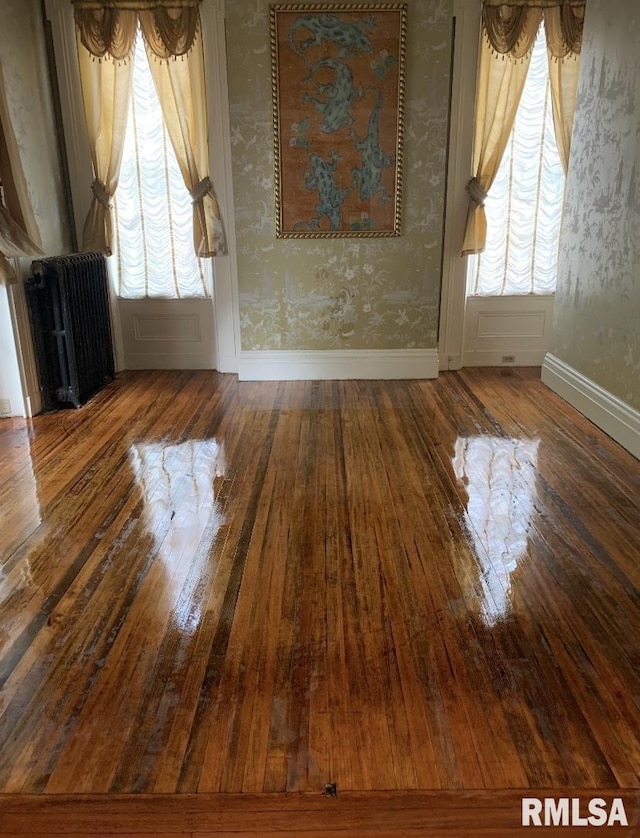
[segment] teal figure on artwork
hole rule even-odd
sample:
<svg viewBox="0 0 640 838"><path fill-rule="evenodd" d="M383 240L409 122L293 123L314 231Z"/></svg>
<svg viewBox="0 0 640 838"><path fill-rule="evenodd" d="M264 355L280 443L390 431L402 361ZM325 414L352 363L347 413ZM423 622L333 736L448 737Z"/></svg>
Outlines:
<svg viewBox="0 0 640 838"><path fill-rule="evenodd" d="M377 77L381 80L385 79L390 68L397 64L397 59L386 50L381 50L376 58L371 61L371 68Z"/></svg>
<svg viewBox="0 0 640 838"><path fill-rule="evenodd" d="M288 36L288 42L291 49L297 54L303 57L311 46L319 46L325 41L334 42L339 48L338 57L345 57L359 52L370 53L372 49L370 40L362 29L367 28L371 30L377 28L375 18L371 15L354 23L342 20L335 14L322 13L302 15L296 19L289 29ZM307 37L297 39L296 35L300 31L308 33Z"/></svg>
<svg viewBox="0 0 640 838"><path fill-rule="evenodd" d="M350 227L351 231L367 231L373 229L373 221L368 213L362 212L359 219L351 222Z"/></svg>
<svg viewBox="0 0 640 838"><path fill-rule="evenodd" d="M318 203L315 208L316 216L309 222L299 222L294 225L295 229L306 229L311 230L318 229L323 217L328 218L330 231L340 230L343 202L349 191L349 188L339 189L334 174L338 166L339 156L334 150L330 155L330 161L326 160L316 153L311 153L309 159L312 169L305 172L305 189L318 191Z"/></svg>
<svg viewBox="0 0 640 838"><path fill-rule="evenodd" d="M308 118L306 118L297 123L291 124L289 143L290 146L295 147L308 148L309 139L308 136L310 122Z"/></svg>
<svg viewBox="0 0 640 838"><path fill-rule="evenodd" d="M301 97L303 103L310 103L323 114L323 119L320 125L320 131L324 133L332 133L338 131L341 127L352 124L351 105L353 100L363 95L362 87L354 88L353 81L353 75L350 69L345 63L332 59L321 59L312 66L307 77L303 81L308 82L313 80L320 69L327 68L333 72L333 81L327 84L317 83L316 89L321 98L306 93Z"/></svg>
<svg viewBox="0 0 640 838"><path fill-rule="evenodd" d="M359 188L360 201L371 200L377 193L381 193L382 201L390 200L390 196L386 188L381 184L381 177L384 169L394 164L394 159L384 152L380 146L380 113L382 105L382 95L380 91L370 88L375 91L377 98L368 121L367 134L360 140L354 132L354 146L361 153L362 166L352 168L352 181L354 188Z"/></svg>

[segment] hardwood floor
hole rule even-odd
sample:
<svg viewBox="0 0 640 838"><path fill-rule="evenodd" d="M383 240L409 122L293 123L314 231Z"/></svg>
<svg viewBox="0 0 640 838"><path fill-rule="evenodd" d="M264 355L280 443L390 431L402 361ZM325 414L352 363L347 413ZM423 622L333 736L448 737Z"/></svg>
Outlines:
<svg viewBox="0 0 640 838"><path fill-rule="evenodd" d="M322 794L325 783L337 783L339 812L368 791L370 808L405 793L452 794L459 809L468 794L510 795L509 822L495 820L495 830L519 821L520 790L622 790L635 814L640 786L640 464L538 381L538 370L471 370L442 374L437 381L238 383L235 377L202 372L126 373L80 410L0 422L0 793L0 833L20 833L16 804L37 834L38 816L69 795L173 795L270 800L271 796L331 805ZM224 823L179 825L161 815L166 833L224 832ZM424 834L418 824L396 816L376 828ZM304 817L293 828L266 817L261 828L303 835ZM364 836L348 818L326 828Z"/></svg>

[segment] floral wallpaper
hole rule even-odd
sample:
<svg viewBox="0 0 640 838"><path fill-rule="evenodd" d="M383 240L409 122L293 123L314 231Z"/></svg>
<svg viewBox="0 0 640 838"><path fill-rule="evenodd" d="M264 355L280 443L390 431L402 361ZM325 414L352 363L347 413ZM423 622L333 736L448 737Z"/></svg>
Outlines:
<svg viewBox="0 0 640 838"><path fill-rule="evenodd" d="M40 0L2 0L2 17L0 29L0 54L8 103L30 197L45 252L52 255L70 251L70 238L61 175L61 167L55 133L52 99L48 71Z"/></svg>
<svg viewBox="0 0 640 838"><path fill-rule="evenodd" d="M640 60L637 53L640 40L640 10L626 0L588 0L580 76L563 223L556 301L556 333L554 354L622 400L640 410Z"/></svg>
<svg viewBox="0 0 640 838"><path fill-rule="evenodd" d="M246 350L283 349L364 349L432 348L436 346L440 289L452 24L452 0L408 0L407 95L405 106L405 152L402 236L395 238L349 239L276 239L273 182L273 143L269 33L269 3L265 0L227 0L226 13L230 109L242 348Z"/></svg>

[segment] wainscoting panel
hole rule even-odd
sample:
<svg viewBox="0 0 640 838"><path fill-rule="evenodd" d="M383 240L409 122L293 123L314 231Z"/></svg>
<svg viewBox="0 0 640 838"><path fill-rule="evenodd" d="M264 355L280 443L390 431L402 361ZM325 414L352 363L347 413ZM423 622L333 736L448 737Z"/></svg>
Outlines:
<svg viewBox="0 0 640 838"><path fill-rule="evenodd" d="M118 300L124 351L124 368L129 370L146 369L216 369L213 303L211 299L190 299L186 300Z"/></svg>
<svg viewBox="0 0 640 838"><path fill-rule="evenodd" d="M552 330L554 296L525 296L489 297L468 297L465 313L464 366L540 366L548 349Z"/></svg>

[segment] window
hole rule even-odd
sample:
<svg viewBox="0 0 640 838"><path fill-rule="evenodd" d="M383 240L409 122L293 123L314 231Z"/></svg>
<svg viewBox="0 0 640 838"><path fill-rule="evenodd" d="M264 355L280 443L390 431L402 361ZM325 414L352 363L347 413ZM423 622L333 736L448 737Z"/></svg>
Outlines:
<svg viewBox="0 0 640 838"><path fill-rule="evenodd" d="M138 31L134 56L132 90L119 183L114 200L115 239L112 272L117 296L128 299L156 298L175 299L211 296L210 282L203 260L196 258L193 245L192 202L183 180L166 130L151 73L142 34Z"/></svg>
<svg viewBox="0 0 640 838"><path fill-rule="evenodd" d="M488 229L486 247L482 254L473 255L468 258L467 288L470 295L500 295L551 294L555 291L558 250L565 178L555 141L545 35L541 25L534 45L530 66L513 128L500 167L485 203Z"/></svg>

